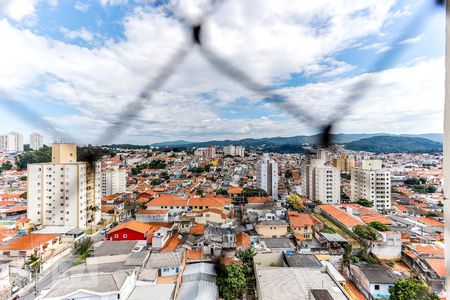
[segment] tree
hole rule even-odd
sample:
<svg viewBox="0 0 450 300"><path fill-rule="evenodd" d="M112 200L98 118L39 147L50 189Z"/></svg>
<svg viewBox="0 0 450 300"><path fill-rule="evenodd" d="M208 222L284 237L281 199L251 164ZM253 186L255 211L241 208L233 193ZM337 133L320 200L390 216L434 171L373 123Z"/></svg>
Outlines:
<svg viewBox="0 0 450 300"><path fill-rule="evenodd" d="M373 206L373 202L369 200L362 198L358 200L357 203L365 207L371 207Z"/></svg>
<svg viewBox="0 0 450 300"><path fill-rule="evenodd" d="M95 205L92 205L87 207L87 211L90 211L91 212L90 217L91 229L92 231L93 220L94 222L95 211L96 213L99 209L99 207Z"/></svg>
<svg viewBox="0 0 450 300"><path fill-rule="evenodd" d="M232 300L240 298L244 294L246 290L246 277L242 265L235 264L231 264L224 267L219 273L217 279L217 284L221 297L227 300Z"/></svg>
<svg viewBox="0 0 450 300"><path fill-rule="evenodd" d="M217 195L219 195L228 196L228 191L226 189L220 188L215 191Z"/></svg>
<svg viewBox="0 0 450 300"><path fill-rule="evenodd" d="M0 173L3 169L3 171L6 170L10 170L14 167L13 166L10 161L7 161L3 163L0 168Z"/></svg>
<svg viewBox="0 0 450 300"><path fill-rule="evenodd" d="M377 230L370 226L366 225L358 225L353 228L353 232L361 238L364 239L372 241L376 240L378 236L378 234Z"/></svg>
<svg viewBox="0 0 450 300"><path fill-rule="evenodd" d="M370 226L374 228L379 231L388 231L392 229L389 226L385 225L382 223L378 221L374 221L370 223L369 222L369 227Z"/></svg>
<svg viewBox="0 0 450 300"><path fill-rule="evenodd" d="M289 170L286 170L285 174L285 178L292 178L293 174L292 175L292 170L288 169Z"/></svg>
<svg viewBox="0 0 450 300"><path fill-rule="evenodd" d="M90 251L92 244L93 246L93 242L92 238L88 237L85 238L80 240L78 240L74 245L74 253L80 255L81 255Z"/></svg>
<svg viewBox="0 0 450 300"><path fill-rule="evenodd" d="M429 292L428 287L424 283L417 279L413 278L401 278L396 281L393 286L389 288L390 297L388 298L391 300L408 300L412 299L417 300L429 300L440 299L434 294Z"/></svg>
<svg viewBox="0 0 450 300"><path fill-rule="evenodd" d="M292 194L287 197L287 202L292 205L296 206L300 206L303 205L303 200L299 195L295 194Z"/></svg>
<svg viewBox="0 0 450 300"><path fill-rule="evenodd" d="M51 148L45 146L39 150L31 151L18 155L16 158L16 166L17 166L19 170L26 170L28 164L50 162L51 160Z"/></svg>
<svg viewBox="0 0 450 300"><path fill-rule="evenodd" d="M21 194L20 195L19 197L23 199L27 199L27 192L25 192Z"/></svg>

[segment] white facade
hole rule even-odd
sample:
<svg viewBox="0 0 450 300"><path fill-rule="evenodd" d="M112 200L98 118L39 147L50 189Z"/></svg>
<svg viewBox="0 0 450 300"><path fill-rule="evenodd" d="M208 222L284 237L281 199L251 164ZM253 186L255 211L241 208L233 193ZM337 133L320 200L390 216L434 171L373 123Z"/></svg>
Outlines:
<svg viewBox="0 0 450 300"><path fill-rule="evenodd" d="M52 155L54 159L51 163L28 164L28 188L27 215L32 223L50 226L64 226L71 227L86 228L91 220L96 224L100 221L101 215L100 207L101 205L101 176L100 163L94 163L92 167L88 163L76 161L76 145L69 145L67 153L75 153L69 157L75 162L68 162L69 159L62 159L57 156L55 145L52 148ZM88 207L93 205L99 208L92 218L89 216L93 213L88 211Z"/></svg>
<svg viewBox="0 0 450 300"><path fill-rule="evenodd" d="M382 168L381 160L367 160L362 162L362 167L351 170L351 201L357 201L360 199L366 199L372 201L375 207L379 212L391 208L391 180L390 171Z"/></svg>
<svg viewBox="0 0 450 300"><path fill-rule="evenodd" d="M7 134L7 149L5 150L12 152L16 152L23 151L24 148L23 143L23 135L17 132L11 132Z"/></svg>
<svg viewBox="0 0 450 300"><path fill-rule="evenodd" d="M126 181L127 175L126 170L122 169L115 168L113 169L102 170L102 197L117 193L121 193L126 192Z"/></svg>
<svg viewBox="0 0 450 300"><path fill-rule="evenodd" d="M245 153L245 147L241 146L238 146L231 145L227 146L224 146L223 149L224 155L237 156L244 157Z"/></svg>
<svg viewBox="0 0 450 300"><path fill-rule="evenodd" d="M312 200L318 200L324 203L340 203L340 169L327 165L325 159L311 159L309 163L302 166L302 191L305 196Z"/></svg>
<svg viewBox="0 0 450 300"><path fill-rule="evenodd" d="M40 134L36 132L34 132L30 134L30 149L35 150L37 150L43 147L43 136Z"/></svg>
<svg viewBox="0 0 450 300"><path fill-rule="evenodd" d="M262 158L257 164L257 183L258 187L266 191L268 195L272 197L275 201L278 197L278 164L272 159L270 157L268 153L264 153Z"/></svg>
<svg viewBox="0 0 450 300"><path fill-rule="evenodd" d="M7 147L8 135L4 134L2 135L0 135L0 150L7 150Z"/></svg>

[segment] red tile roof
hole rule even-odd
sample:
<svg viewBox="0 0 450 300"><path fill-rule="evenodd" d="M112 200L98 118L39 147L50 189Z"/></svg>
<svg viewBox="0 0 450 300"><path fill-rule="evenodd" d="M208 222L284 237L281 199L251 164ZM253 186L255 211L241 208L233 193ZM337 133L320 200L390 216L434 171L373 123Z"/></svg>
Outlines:
<svg viewBox="0 0 450 300"><path fill-rule="evenodd" d="M114 233L115 232L119 230L126 229L132 230L137 232L145 234L151 229L152 225L138 221L134 220L132 221L131 221L121 224L118 225L109 231L108 234Z"/></svg>
<svg viewBox="0 0 450 300"><path fill-rule="evenodd" d="M416 252L423 254L436 255L444 255L445 249L440 246L436 244L413 244L414 249L415 247Z"/></svg>
<svg viewBox="0 0 450 300"><path fill-rule="evenodd" d="M156 198L147 203L147 207L156 206L187 206L188 200L177 197L173 195L163 195L161 196Z"/></svg>
<svg viewBox="0 0 450 300"><path fill-rule="evenodd" d="M248 197L247 200L248 203L264 203L271 202L273 201L271 197Z"/></svg>
<svg viewBox="0 0 450 300"><path fill-rule="evenodd" d="M231 199L222 197L218 197L214 198L193 198L189 199L189 201L188 205L192 207L193 206L199 206L218 207L223 207L223 206L231 204Z"/></svg>
<svg viewBox="0 0 450 300"><path fill-rule="evenodd" d="M445 277L446 272L445 271L445 263L443 258L427 258L425 260L436 273L441 277Z"/></svg>
<svg viewBox="0 0 450 300"><path fill-rule="evenodd" d="M288 213L290 226L293 227L297 227L312 226L315 224L320 222L318 219L313 216L309 214L299 213L295 211L289 211Z"/></svg>
<svg viewBox="0 0 450 300"><path fill-rule="evenodd" d="M444 223L441 222L431 218L423 217L416 217L416 220L419 222L429 226L440 227L444 227Z"/></svg>
<svg viewBox="0 0 450 300"><path fill-rule="evenodd" d="M358 225L364 225L364 223L349 215L335 206L330 204L325 204L323 205L319 205L320 209L328 214L340 222L347 227L352 228Z"/></svg>
<svg viewBox="0 0 450 300"><path fill-rule="evenodd" d="M192 226L191 230L191 234L196 235L203 235L204 233L205 228L204 224L196 224Z"/></svg>
<svg viewBox="0 0 450 300"><path fill-rule="evenodd" d="M42 245L52 240L53 239L58 237L58 235L56 234L30 234L22 237L18 239L12 241L5 245L0 247L0 250L32 250L40 245Z"/></svg>
<svg viewBox="0 0 450 300"><path fill-rule="evenodd" d="M137 214L166 214L170 211L168 210L141 210L136 213Z"/></svg>
<svg viewBox="0 0 450 300"><path fill-rule="evenodd" d="M250 248L251 244L250 236L243 232L239 232L236 237L236 243L237 247L242 248Z"/></svg>

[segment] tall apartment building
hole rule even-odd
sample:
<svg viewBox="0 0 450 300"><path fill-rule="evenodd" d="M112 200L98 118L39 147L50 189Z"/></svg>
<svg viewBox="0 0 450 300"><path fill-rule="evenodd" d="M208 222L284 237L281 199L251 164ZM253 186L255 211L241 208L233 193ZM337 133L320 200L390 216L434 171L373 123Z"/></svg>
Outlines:
<svg viewBox="0 0 450 300"><path fill-rule="evenodd" d="M382 168L382 164L381 160L363 160L360 168L353 169L351 172L351 201L357 201L360 199L365 199L373 201L375 207L379 212L391 208L391 180L390 171Z"/></svg>
<svg viewBox="0 0 450 300"><path fill-rule="evenodd" d="M206 151L206 157L210 159L212 159L216 157L216 148L213 146L208 146L208 147Z"/></svg>
<svg viewBox="0 0 450 300"><path fill-rule="evenodd" d="M102 171L102 198L112 194L126 192L126 182L127 174L125 169L120 169L117 167L112 167Z"/></svg>
<svg viewBox="0 0 450 300"><path fill-rule="evenodd" d="M227 155L244 157L245 153L245 147L241 146L238 146L231 145L227 146L224 146L223 149L224 155Z"/></svg>
<svg viewBox="0 0 450 300"><path fill-rule="evenodd" d="M7 134L6 150L10 152L17 152L22 151L24 150L23 139L23 135L17 132L11 132Z"/></svg>
<svg viewBox="0 0 450 300"><path fill-rule="evenodd" d="M7 149L7 144L8 136L7 134L4 134L0 135L0 150L6 151Z"/></svg>
<svg viewBox="0 0 450 300"><path fill-rule="evenodd" d="M46 163L28 164L28 197L27 206L28 218L35 224L41 224L45 226L62 226L84 228L88 227L90 223L97 224L100 220L101 214L100 210L101 204L101 168L100 163L77 162L77 150L75 144L52 144L52 162ZM100 209L95 213L87 209L91 206L96 206Z"/></svg>
<svg viewBox="0 0 450 300"><path fill-rule="evenodd" d="M268 153L264 153L262 158L257 164L257 183L258 187L266 191L268 195L272 197L274 200L278 199L278 164L272 159L270 157Z"/></svg>
<svg viewBox="0 0 450 300"><path fill-rule="evenodd" d="M332 166L326 164L326 160L321 158L316 159L311 159L310 162L303 165L301 170L302 182L302 191L305 196L312 200L318 200L324 203L340 203L340 170Z"/></svg>
<svg viewBox="0 0 450 300"><path fill-rule="evenodd" d="M30 149L35 150L37 150L43 147L43 136L40 134L36 132L34 132L30 134Z"/></svg>
<svg viewBox="0 0 450 300"><path fill-rule="evenodd" d="M342 154L339 155L339 157L333 159L333 164L334 166L342 171L349 171L354 168L355 168L355 159L352 157L347 156L347 155L342 153Z"/></svg>

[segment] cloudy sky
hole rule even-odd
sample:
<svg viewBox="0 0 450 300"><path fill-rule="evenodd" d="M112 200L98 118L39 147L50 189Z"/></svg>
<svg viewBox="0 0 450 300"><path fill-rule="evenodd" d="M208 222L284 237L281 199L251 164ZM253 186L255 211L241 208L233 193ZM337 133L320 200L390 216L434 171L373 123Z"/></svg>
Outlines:
<svg viewBox="0 0 450 300"><path fill-rule="evenodd" d="M432 0L296 0L263 0L227 0L217 1L213 8L208 0L89 0L85 1L41 0L0 0L0 132L19 131L25 134L35 130L44 132L48 142L52 136L69 137L79 143L147 143L183 139L193 141L313 134L318 132L317 125L330 119L337 111L342 118L336 125L336 132L351 133L419 133L442 132L444 71L444 9L433 5ZM235 76L231 79L210 65L197 47L190 47L189 24L196 23L206 11L212 12L204 21L202 35L205 47L284 99L280 102L246 89ZM173 74L156 91L146 90L173 56L187 48L189 52L185 59L175 64ZM350 110L342 109L340 102L355 94L357 100ZM151 92L145 100L139 97L145 92ZM297 109L308 114L307 118L298 114ZM357 89L362 85L368 89Z"/></svg>

